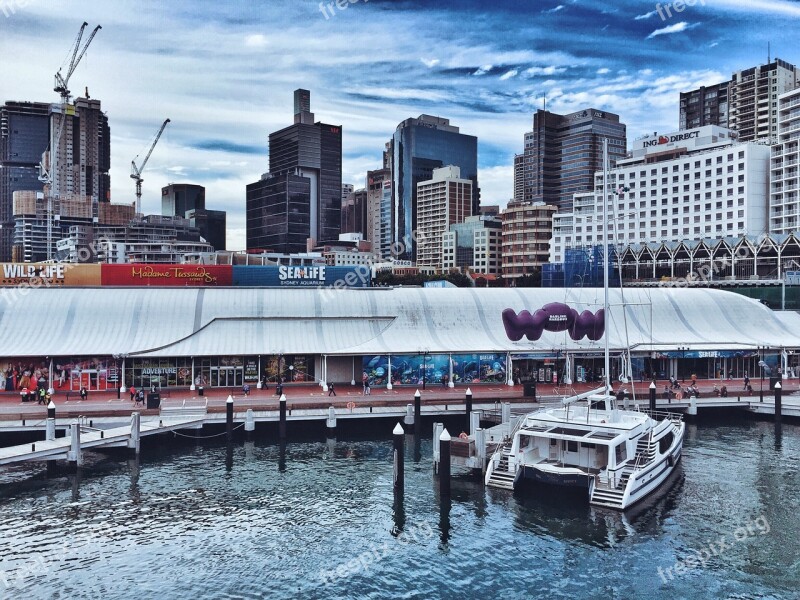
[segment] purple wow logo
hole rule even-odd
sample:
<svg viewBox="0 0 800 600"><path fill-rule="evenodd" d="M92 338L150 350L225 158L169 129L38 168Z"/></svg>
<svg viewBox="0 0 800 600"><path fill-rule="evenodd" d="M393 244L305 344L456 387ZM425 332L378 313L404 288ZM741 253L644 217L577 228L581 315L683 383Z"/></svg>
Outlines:
<svg viewBox="0 0 800 600"><path fill-rule="evenodd" d="M578 341L585 337L593 341L599 340L604 335L604 309L599 309L596 314L586 310L579 314L576 310L563 303L550 303L535 311L533 315L525 309L518 314L512 309L505 309L502 313L503 324L508 338L513 341L518 341L524 336L533 341L540 338L544 330L554 332L567 331L571 339Z"/></svg>

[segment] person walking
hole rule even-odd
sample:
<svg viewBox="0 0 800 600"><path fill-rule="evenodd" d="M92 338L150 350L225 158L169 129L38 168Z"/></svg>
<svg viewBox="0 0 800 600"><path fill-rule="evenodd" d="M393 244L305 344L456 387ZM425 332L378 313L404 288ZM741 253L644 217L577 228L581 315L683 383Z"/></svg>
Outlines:
<svg viewBox="0 0 800 600"><path fill-rule="evenodd" d="M371 389L369 381L367 381L364 388L364 394L367 395L371 395Z"/></svg>
<svg viewBox="0 0 800 600"><path fill-rule="evenodd" d="M38 394L38 404L45 404L45 401L46 391L44 387L39 387L37 392Z"/></svg>
<svg viewBox="0 0 800 600"><path fill-rule="evenodd" d="M80 396L82 401L84 401L88 399L88 392L85 386L82 386L80 392Z"/></svg>
<svg viewBox="0 0 800 600"><path fill-rule="evenodd" d="M369 380L368 376L366 372L363 372L362 376L362 380L363 394L367 396L367 389L369 386Z"/></svg>
<svg viewBox="0 0 800 600"><path fill-rule="evenodd" d="M278 380L278 382L276 386L276 390L275 395L279 397L283 394L283 386L281 380Z"/></svg>
<svg viewBox="0 0 800 600"><path fill-rule="evenodd" d="M130 393L130 398L131 402L134 402L136 398L137 390L136 392L135 386L131 386L129 391Z"/></svg>
<svg viewBox="0 0 800 600"><path fill-rule="evenodd" d="M329 396L334 395L332 396L336 396L335 388L333 383L330 383L329 386Z"/></svg>
<svg viewBox="0 0 800 600"><path fill-rule="evenodd" d="M244 396L249 396L250 391L250 387L249 384L245 383L243 386L243 392Z"/></svg>
<svg viewBox="0 0 800 600"><path fill-rule="evenodd" d="M745 372L744 377L743 384L744 382L744 389L747 390L750 382L750 379L747 372Z"/></svg>

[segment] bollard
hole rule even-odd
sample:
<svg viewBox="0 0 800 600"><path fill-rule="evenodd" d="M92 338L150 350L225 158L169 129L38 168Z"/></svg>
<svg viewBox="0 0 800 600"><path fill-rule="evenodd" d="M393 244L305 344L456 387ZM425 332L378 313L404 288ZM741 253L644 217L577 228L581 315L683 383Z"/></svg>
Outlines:
<svg viewBox="0 0 800 600"><path fill-rule="evenodd" d="M471 424L472 404L473 396L470 388L467 388L465 395L465 404L466 426L466 430L471 433Z"/></svg>
<svg viewBox="0 0 800 600"><path fill-rule="evenodd" d="M286 398L285 394L281 394L279 402L279 438L284 441L286 437L286 409L287 405Z"/></svg>
<svg viewBox="0 0 800 600"><path fill-rule="evenodd" d="M439 452L440 456L439 465L439 484L440 498L450 498L450 473L451 469L450 458L450 449L451 437L446 428L442 432L439 438Z"/></svg>
<svg viewBox="0 0 800 600"><path fill-rule="evenodd" d="M393 454L394 484L393 488L396 495L402 495L404 492L404 430L399 421L393 431Z"/></svg>
<svg viewBox="0 0 800 600"><path fill-rule="evenodd" d="M233 431L234 402L232 397L233 396L229 395L226 402L226 427L227 439L230 440L232 439Z"/></svg>
<svg viewBox="0 0 800 600"><path fill-rule="evenodd" d="M336 420L336 414L334 406L330 406L328 410L328 417L326 421L326 433L328 439L336 437L336 429L337 425Z"/></svg>
<svg viewBox="0 0 800 600"><path fill-rule="evenodd" d="M406 415L404 419L405 429L408 434L413 434L414 418L414 408L412 404L408 404L406 408Z"/></svg>
<svg viewBox="0 0 800 600"><path fill-rule="evenodd" d="M480 418L481 414L480 411L472 411L470 414L470 421L468 431L469 435L474 435L476 431L480 428Z"/></svg>
<svg viewBox="0 0 800 600"><path fill-rule="evenodd" d="M70 469L74 470L83 465L83 458L80 439L81 435L79 422L75 420L71 426L71 444L70 449L67 454L67 458Z"/></svg>
<svg viewBox="0 0 800 600"><path fill-rule="evenodd" d="M421 393L417 389L414 396L414 432L415 436L419 439L421 432Z"/></svg>
<svg viewBox="0 0 800 600"><path fill-rule="evenodd" d="M45 440L49 441L51 440L55 440L56 436L56 427L54 418L48 418L46 421L46 435Z"/></svg>
<svg viewBox="0 0 800 600"><path fill-rule="evenodd" d="M255 421L254 416L253 409L249 409L246 411L245 426L245 431L248 433L252 433L255 429Z"/></svg>
<svg viewBox="0 0 800 600"><path fill-rule="evenodd" d="M780 422L782 418L782 386L780 380L775 385L774 392L775 396L775 423Z"/></svg>
<svg viewBox="0 0 800 600"><path fill-rule="evenodd" d="M50 419L55 419L56 417L56 407L53 401L51 400L47 407L47 418Z"/></svg>
<svg viewBox="0 0 800 600"><path fill-rule="evenodd" d="M481 428L477 428L474 432L476 451L477 458L480 461L482 474L485 474L487 465L486 458L486 453L485 430Z"/></svg>
<svg viewBox="0 0 800 600"><path fill-rule="evenodd" d="M433 442L432 447L434 467L434 471L438 473L439 463L440 458L439 451L439 446L436 442L439 438L443 430L443 424L436 422L433 425Z"/></svg>
<svg viewBox="0 0 800 600"><path fill-rule="evenodd" d="M501 407L501 422L504 424L510 422L511 418L511 406L509 402L504 402Z"/></svg>
<svg viewBox="0 0 800 600"><path fill-rule="evenodd" d="M656 411L656 387L655 382L651 382L649 389L649 408L652 414Z"/></svg>
<svg viewBox="0 0 800 600"><path fill-rule="evenodd" d="M128 443L128 452L130 456L138 456L140 452L140 433L141 429L140 412L133 412L131 415L131 434Z"/></svg>

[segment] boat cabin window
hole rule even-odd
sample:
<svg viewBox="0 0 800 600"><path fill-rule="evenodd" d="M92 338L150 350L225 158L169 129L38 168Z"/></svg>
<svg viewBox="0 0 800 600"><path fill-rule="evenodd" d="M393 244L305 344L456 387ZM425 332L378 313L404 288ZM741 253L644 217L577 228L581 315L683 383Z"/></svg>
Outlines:
<svg viewBox="0 0 800 600"><path fill-rule="evenodd" d="M616 458L616 464L618 465L627 460L627 447L625 442L624 442L616 446L615 450Z"/></svg>
<svg viewBox="0 0 800 600"><path fill-rule="evenodd" d="M521 449L527 448L530 444L531 440L530 436L520 436L520 440L519 447Z"/></svg>
<svg viewBox="0 0 800 600"><path fill-rule="evenodd" d="M595 449L596 445L592 443L583 443L582 441L581 446L582 448L589 449Z"/></svg>
<svg viewBox="0 0 800 600"><path fill-rule="evenodd" d="M551 438L550 441L550 446L556 446L558 442L558 440L557 439Z"/></svg>
<svg viewBox="0 0 800 600"><path fill-rule="evenodd" d="M673 434L674 433L670 432L659 440L659 450L662 455L667 452L671 446L673 441Z"/></svg>
<svg viewBox="0 0 800 600"><path fill-rule="evenodd" d="M614 400L610 398L606 399L596 400L591 400L588 407L592 410L614 410Z"/></svg>
<svg viewBox="0 0 800 600"><path fill-rule="evenodd" d="M575 441L564 441L562 448L567 451L572 452L577 452L578 450L578 443Z"/></svg>

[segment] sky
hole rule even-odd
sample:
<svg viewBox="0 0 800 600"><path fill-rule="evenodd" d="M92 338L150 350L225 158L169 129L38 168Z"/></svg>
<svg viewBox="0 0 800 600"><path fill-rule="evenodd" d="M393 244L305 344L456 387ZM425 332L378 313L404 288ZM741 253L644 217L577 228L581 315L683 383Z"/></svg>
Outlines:
<svg viewBox="0 0 800 600"><path fill-rule="evenodd" d="M679 93L728 79L734 71L765 63L769 54L800 65L800 0L690 0L691 5L622 0L427 0L340 0L324 4L311 0L137 0L0 0L0 100L58 102L52 79L62 65L83 21L102 27L70 81L72 93L100 99L110 121L112 202L134 202L134 181L130 178L131 160L146 153L165 117L172 119L143 173L143 213L160 213L160 188L174 181L206 185L207 208L228 211L228 249L245 249L245 186L268 170L268 134L293 123L293 89L309 88L316 119L343 127L343 182L363 187L366 170L380 168L383 148L400 121L425 113L441 116L479 140L479 182L483 204L506 204L513 192L513 155L522 151L524 133L532 128L532 113L546 102L548 109L562 114L590 107L616 113L627 126L629 147L641 135L678 130Z"/></svg>

